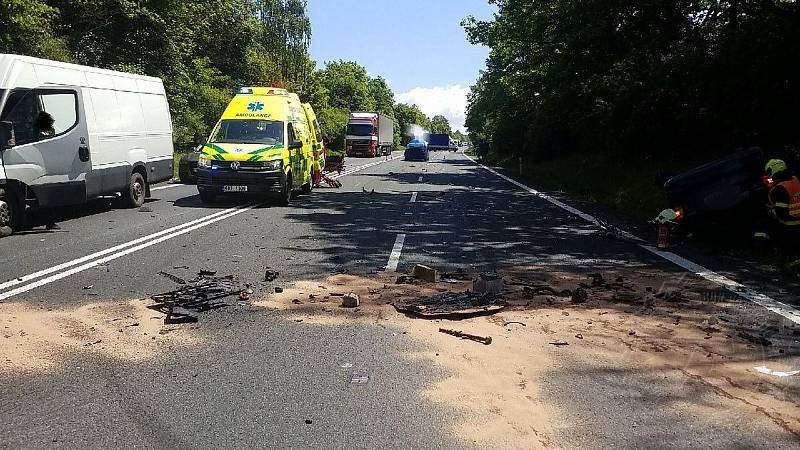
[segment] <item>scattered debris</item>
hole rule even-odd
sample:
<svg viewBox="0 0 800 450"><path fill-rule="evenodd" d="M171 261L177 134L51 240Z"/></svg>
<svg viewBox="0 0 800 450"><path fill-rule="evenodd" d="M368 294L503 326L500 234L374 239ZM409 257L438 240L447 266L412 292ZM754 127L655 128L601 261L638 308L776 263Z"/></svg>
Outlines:
<svg viewBox="0 0 800 450"><path fill-rule="evenodd" d="M303 422L308 425L309 425L313 423L314 422L310 419L307 419Z"/></svg>
<svg viewBox="0 0 800 450"><path fill-rule="evenodd" d="M88 285L83 287L84 290L89 290L93 289L94 286L92 285Z"/></svg>
<svg viewBox="0 0 800 450"><path fill-rule="evenodd" d="M504 309L506 305L503 299L493 294L480 294L472 292L444 292L431 297L397 301L392 304L398 311L418 318L460 320L474 317L494 314Z"/></svg>
<svg viewBox="0 0 800 450"><path fill-rule="evenodd" d="M573 291L570 300L572 303L579 304L587 302L588 298L588 292L583 288L579 287Z"/></svg>
<svg viewBox="0 0 800 450"><path fill-rule="evenodd" d="M418 264L414 266L412 273L413 277L427 282L433 283L437 282L438 276L438 272L434 269L430 267L425 265Z"/></svg>
<svg viewBox="0 0 800 450"><path fill-rule="evenodd" d="M193 323L198 322L197 318L183 312L176 312L175 308L198 312L208 311L224 307L229 305L219 300L230 296L239 294L243 291L233 276L219 277L208 276L201 273L197 278L188 282L178 289L151 297L156 303L147 307L166 315L164 324Z"/></svg>
<svg viewBox="0 0 800 450"><path fill-rule="evenodd" d="M412 276L406 275L402 275L397 277L396 284L414 284L415 278Z"/></svg>
<svg viewBox="0 0 800 450"><path fill-rule="evenodd" d="M785 377L794 376L800 374L800 370L790 371L785 372L772 370L764 366L760 366L758 367L754 367L754 370L764 374L771 375L778 377Z"/></svg>
<svg viewBox="0 0 800 450"><path fill-rule="evenodd" d="M342 297L342 307L349 308L357 308L360 304L359 296L352 292Z"/></svg>
<svg viewBox="0 0 800 450"><path fill-rule="evenodd" d="M159 271L158 274L165 277L178 284L186 284L186 281L176 276L169 273L163 271Z"/></svg>
<svg viewBox="0 0 800 450"><path fill-rule="evenodd" d="M253 289L249 289L242 290L239 294L239 298L244 301L246 301L250 299L254 292Z"/></svg>
<svg viewBox="0 0 800 450"><path fill-rule="evenodd" d="M201 277L212 276L216 275L217 272L215 271L206 270L202 270L197 274Z"/></svg>
<svg viewBox="0 0 800 450"><path fill-rule="evenodd" d="M449 280L462 281L473 281L473 276L467 273L463 269L459 268L454 272L442 273L439 278L443 280L445 279Z"/></svg>
<svg viewBox="0 0 800 450"><path fill-rule="evenodd" d="M477 279L473 283L473 291L479 293L485 293L498 294L502 293L505 288L503 278L496 273L485 273L479 275Z"/></svg>
<svg viewBox="0 0 800 450"><path fill-rule="evenodd" d="M173 269L177 270L182 269L189 269L189 266L173 266Z"/></svg>
<svg viewBox="0 0 800 450"><path fill-rule="evenodd" d="M550 345L559 346L568 346L569 344L568 342L562 341L552 341L554 342L549 342Z"/></svg>
<svg viewBox="0 0 800 450"><path fill-rule="evenodd" d="M510 322L505 322L503 326L506 327L509 325L514 324L518 324L524 327L526 327L526 324L522 322L518 321L508 321Z"/></svg>
<svg viewBox="0 0 800 450"><path fill-rule="evenodd" d="M294 304L299 304L297 305L304 303L298 299L293 299L292 302Z"/></svg>
<svg viewBox="0 0 800 450"><path fill-rule="evenodd" d="M771 346L772 342L768 339L762 336L755 336L743 331L738 332L738 336L752 343L765 346Z"/></svg>
<svg viewBox="0 0 800 450"><path fill-rule="evenodd" d="M350 384L365 384L369 382L370 377L368 372L364 370L359 370L361 371L356 371L352 372L351 377Z"/></svg>
<svg viewBox="0 0 800 450"><path fill-rule="evenodd" d="M576 338L580 340L584 339L583 338L582 334L579 333L575 335L575 339Z"/></svg>
<svg viewBox="0 0 800 450"><path fill-rule="evenodd" d="M283 292L283 288L281 287L276 286L274 289L275 293L281 293Z"/></svg>
<svg viewBox="0 0 800 450"><path fill-rule="evenodd" d="M138 212L143 213L152 213L153 211L150 207L146 206L143 206L139 208Z"/></svg>
<svg viewBox="0 0 800 450"><path fill-rule="evenodd" d="M490 345L492 342L492 338L489 336L485 337L462 332L443 328L439 328L439 332L461 338L465 340L469 340L481 343L485 345Z"/></svg>
<svg viewBox="0 0 800 450"><path fill-rule="evenodd" d="M271 268L266 268L264 278L264 282L271 282L278 278L279 274L279 272L269 269Z"/></svg>

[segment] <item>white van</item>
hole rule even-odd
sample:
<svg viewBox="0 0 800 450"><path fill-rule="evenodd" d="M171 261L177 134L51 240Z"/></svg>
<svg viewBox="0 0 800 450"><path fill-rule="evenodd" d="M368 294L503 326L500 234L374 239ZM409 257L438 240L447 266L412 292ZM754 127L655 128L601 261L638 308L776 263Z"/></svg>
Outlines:
<svg viewBox="0 0 800 450"><path fill-rule="evenodd" d="M149 194L149 185L170 179L173 174L173 146L171 117L162 81L156 78L15 55L0 54L0 191L0 227L9 225L16 229L25 227L27 207L49 207L80 204L100 196L120 193L130 207L140 206Z"/></svg>

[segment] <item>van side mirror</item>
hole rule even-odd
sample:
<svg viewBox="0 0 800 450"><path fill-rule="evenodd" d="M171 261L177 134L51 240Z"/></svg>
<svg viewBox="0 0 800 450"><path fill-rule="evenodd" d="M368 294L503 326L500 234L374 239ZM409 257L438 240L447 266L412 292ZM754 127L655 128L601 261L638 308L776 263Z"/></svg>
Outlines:
<svg viewBox="0 0 800 450"><path fill-rule="evenodd" d="M289 150L301 149L303 146L302 142L298 140L296 140L289 145Z"/></svg>
<svg viewBox="0 0 800 450"><path fill-rule="evenodd" d="M14 128L13 122L7 121L2 121L0 124L0 151L4 151L16 146Z"/></svg>

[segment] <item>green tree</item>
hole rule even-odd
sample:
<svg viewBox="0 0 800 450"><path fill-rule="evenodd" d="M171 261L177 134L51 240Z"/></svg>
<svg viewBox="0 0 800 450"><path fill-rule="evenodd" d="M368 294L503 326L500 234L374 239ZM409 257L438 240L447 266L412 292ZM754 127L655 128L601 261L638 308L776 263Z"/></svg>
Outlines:
<svg viewBox="0 0 800 450"><path fill-rule="evenodd" d="M54 34L52 22L58 16L58 10L39 0L8 0L0 2L0 53L13 53L64 61L69 61L71 57L65 41Z"/></svg>
<svg viewBox="0 0 800 450"><path fill-rule="evenodd" d="M451 126L448 119L442 115L435 115L431 120L430 132L435 133L452 134Z"/></svg>

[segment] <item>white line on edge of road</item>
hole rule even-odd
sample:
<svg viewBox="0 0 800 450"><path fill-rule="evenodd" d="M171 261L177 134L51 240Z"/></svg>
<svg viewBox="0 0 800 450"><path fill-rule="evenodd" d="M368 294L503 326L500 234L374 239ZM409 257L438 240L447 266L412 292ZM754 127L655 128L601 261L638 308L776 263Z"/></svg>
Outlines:
<svg viewBox="0 0 800 450"><path fill-rule="evenodd" d="M396 272L406 236L406 234L398 234L387 264L386 269L387 272Z"/></svg>
<svg viewBox="0 0 800 450"><path fill-rule="evenodd" d="M417 192L413 192L410 201L410 203L415 203L417 198L418 193Z"/></svg>
<svg viewBox="0 0 800 450"><path fill-rule="evenodd" d="M141 237L129 242L125 243L30 274L0 284L0 291L80 264L84 264L67 271L56 274L9 291L0 293L0 301L53 282L115 259L200 228L234 216L254 208L262 204L252 204L248 205L242 205L212 214L150 235ZM339 178L380 164L400 158L401 155L385 160L378 161L354 168L334 177ZM163 189L185 185L176 184L159 187ZM95 259L108 254L112 255L99 259Z"/></svg>
<svg viewBox="0 0 800 450"><path fill-rule="evenodd" d="M662 251L646 244L644 240L627 232L622 231L623 235L627 238L638 241L640 247L694 274L706 280L719 285L731 292L751 302L761 306L768 310L778 314L800 326L800 312L791 306L775 300L768 296L760 293L749 287L728 278L678 255L671 252ZM534 195L543 199L591 223L598 223L596 218L549 196L477 162L468 155L463 155L486 170Z"/></svg>

